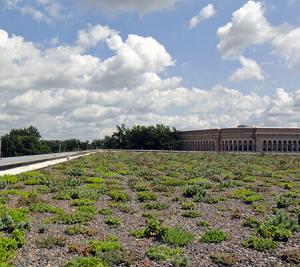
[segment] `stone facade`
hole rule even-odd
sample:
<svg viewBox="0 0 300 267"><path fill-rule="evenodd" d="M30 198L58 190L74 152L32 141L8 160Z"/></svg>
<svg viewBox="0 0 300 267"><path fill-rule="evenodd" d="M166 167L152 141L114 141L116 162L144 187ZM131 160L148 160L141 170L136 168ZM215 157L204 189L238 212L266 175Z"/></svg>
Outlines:
<svg viewBox="0 0 300 267"><path fill-rule="evenodd" d="M227 152L253 152L276 153L300 153L300 128L266 128L244 127L239 127L235 128L215 129L206 130L186 131L178 132L181 143L181 150L192 151L204 151Z"/></svg>

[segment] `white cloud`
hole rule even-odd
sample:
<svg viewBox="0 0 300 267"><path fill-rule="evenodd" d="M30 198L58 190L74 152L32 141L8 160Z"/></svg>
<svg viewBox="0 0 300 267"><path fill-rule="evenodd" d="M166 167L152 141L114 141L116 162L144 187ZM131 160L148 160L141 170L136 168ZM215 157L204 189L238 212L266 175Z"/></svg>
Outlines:
<svg viewBox="0 0 300 267"><path fill-rule="evenodd" d="M233 14L232 21L228 23L224 26L219 28L217 34L220 40L218 47L221 54L224 58L234 58L238 57L243 54L244 50L250 45L263 43L270 40L274 38L277 33L277 31L267 20L264 15L263 7L261 2L248 1L245 5L235 12Z"/></svg>
<svg viewBox="0 0 300 267"><path fill-rule="evenodd" d="M294 68L295 69L300 70L300 27L299 27L292 30L285 34L281 34L277 36L276 37L273 41L273 45L275 53L277 54L285 60L290 68Z"/></svg>
<svg viewBox="0 0 300 267"><path fill-rule="evenodd" d="M106 12L117 13L121 12L136 11L142 14L158 11L172 7L181 0L123 0L100 0L102 1L94 0L77 0L82 6L86 8L90 8L98 10L103 13Z"/></svg>
<svg viewBox="0 0 300 267"><path fill-rule="evenodd" d="M30 1L22 0L2 0L6 9L11 10L16 10L20 12L20 13L24 15L28 15L38 22L45 22L49 23L54 19L61 18L65 16L62 14L63 6L56 0L34 0Z"/></svg>
<svg viewBox="0 0 300 267"><path fill-rule="evenodd" d="M240 62L243 67L242 68L238 68L230 77L229 80L234 81L254 80L258 80L260 81L265 80L265 76L263 71L256 61L252 60L253 59L246 58L243 56L242 55L239 59Z"/></svg>
<svg viewBox="0 0 300 267"><path fill-rule="evenodd" d="M164 71L175 64L165 47L153 38L130 34L124 41L115 30L99 25L88 27L80 31L73 45L54 45L49 48L44 48L19 36L9 35L5 30L0 30L0 63L1 67L0 78L0 135L12 128L33 125L38 126L45 138L57 138L78 137L83 139L101 137L113 129L116 124L126 123L129 127L135 124L151 124L162 123L182 129L190 129L231 126L241 123L257 124L271 126L297 126L300 114L300 90L292 93L280 88L274 95L259 95L255 93L245 93L219 85L209 90L182 87L180 77L166 77ZM88 43L92 45L107 44L113 55L107 58L89 54Z"/></svg>
<svg viewBox="0 0 300 267"><path fill-rule="evenodd" d="M202 8L202 9L199 13L199 14L191 18L191 20L189 22L189 27L192 28L196 27L199 23L212 17L216 15L216 11L213 4L208 4L206 7Z"/></svg>

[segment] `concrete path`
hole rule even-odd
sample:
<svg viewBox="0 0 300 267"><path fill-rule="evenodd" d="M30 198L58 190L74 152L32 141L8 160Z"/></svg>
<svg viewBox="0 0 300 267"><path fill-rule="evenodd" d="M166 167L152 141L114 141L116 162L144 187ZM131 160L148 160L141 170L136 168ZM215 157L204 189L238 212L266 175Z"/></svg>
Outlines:
<svg viewBox="0 0 300 267"><path fill-rule="evenodd" d="M86 153L88 154L77 155L64 158L61 159L51 160L45 162L32 164L25 166L15 168L2 171L0 171L0 176L7 175L15 175L30 171L44 168L61 163L66 162L66 161L75 159L92 154L93 153Z"/></svg>

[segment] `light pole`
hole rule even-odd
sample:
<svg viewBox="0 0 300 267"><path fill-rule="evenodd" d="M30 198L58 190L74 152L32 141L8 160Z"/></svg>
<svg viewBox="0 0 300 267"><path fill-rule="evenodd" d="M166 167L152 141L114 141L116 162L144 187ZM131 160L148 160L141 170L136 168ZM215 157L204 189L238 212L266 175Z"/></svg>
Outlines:
<svg viewBox="0 0 300 267"><path fill-rule="evenodd" d="M2 138L0 138L0 158L2 158Z"/></svg>

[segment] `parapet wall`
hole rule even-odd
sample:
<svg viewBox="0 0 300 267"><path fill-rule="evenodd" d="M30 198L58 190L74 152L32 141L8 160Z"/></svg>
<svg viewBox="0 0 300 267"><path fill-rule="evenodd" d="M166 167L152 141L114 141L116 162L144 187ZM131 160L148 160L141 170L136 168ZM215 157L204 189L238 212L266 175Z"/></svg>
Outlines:
<svg viewBox="0 0 300 267"><path fill-rule="evenodd" d="M259 152L282 153L300 153L300 128L258 128L251 127L247 128L236 128L214 129L190 131L183 131L179 132L179 136L181 143L181 150L194 151L205 151L228 152L232 152L236 151L241 152Z"/></svg>

